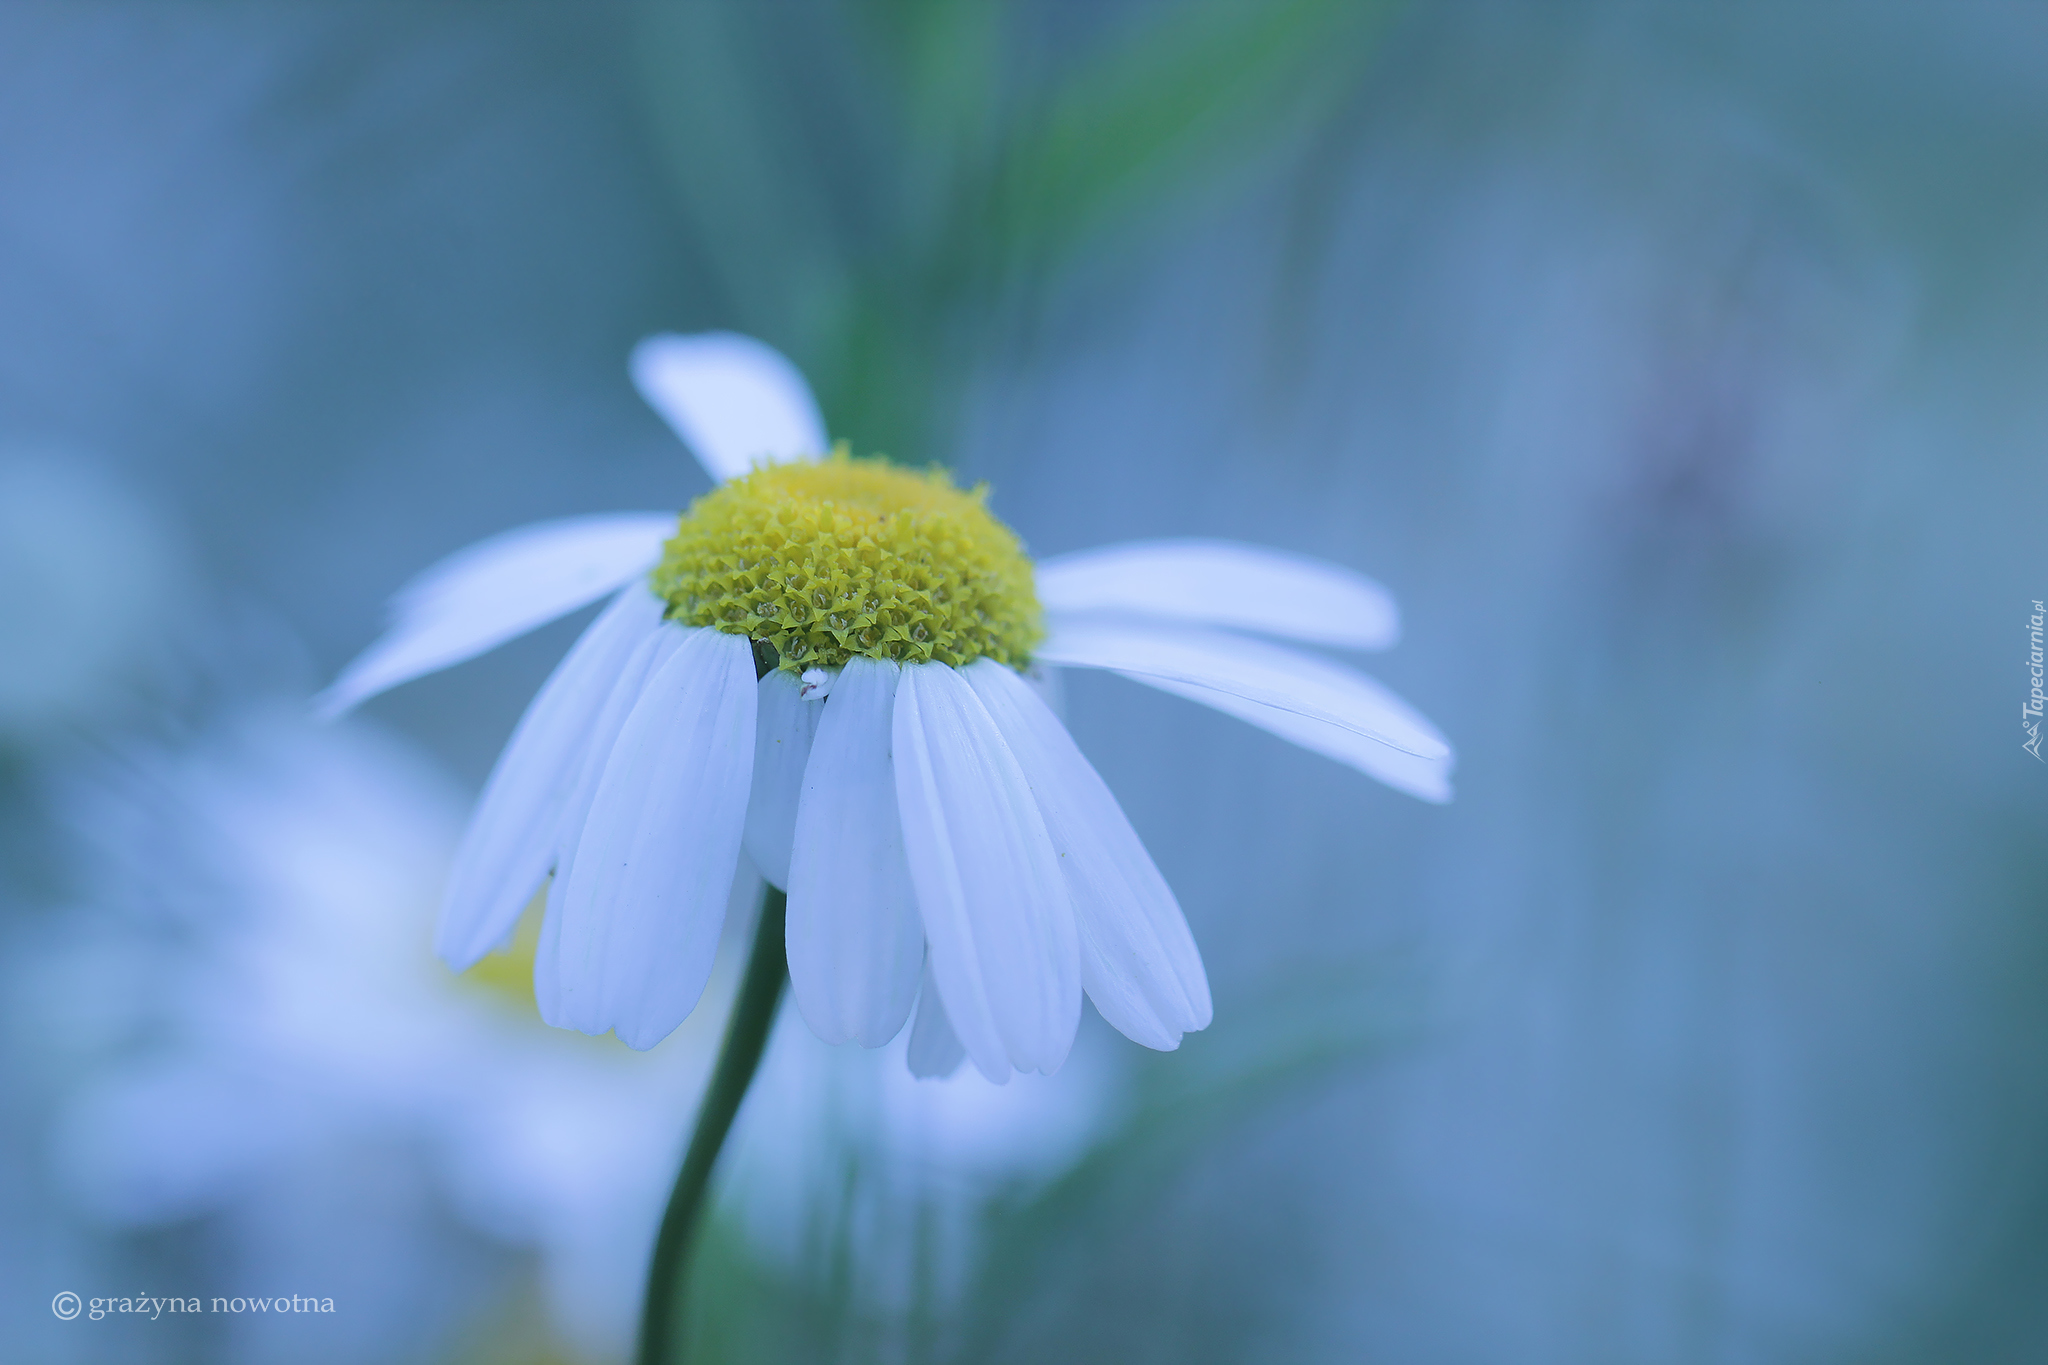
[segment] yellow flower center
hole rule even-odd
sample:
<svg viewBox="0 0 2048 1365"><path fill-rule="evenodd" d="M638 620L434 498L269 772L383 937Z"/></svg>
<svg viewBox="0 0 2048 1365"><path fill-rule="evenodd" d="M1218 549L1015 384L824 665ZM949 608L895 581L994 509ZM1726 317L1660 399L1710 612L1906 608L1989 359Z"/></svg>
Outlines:
<svg viewBox="0 0 2048 1365"><path fill-rule="evenodd" d="M985 656L1022 668L1043 635L1031 564L1017 537L985 507L986 487L963 492L941 470L913 473L878 460L853 460L842 445L825 461L763 466L704 495L687 510L650 579L653 590L668 601L671 619L743 635L774 650L774 665L791 671L842 666L853 655L963 666Z"/></svg>

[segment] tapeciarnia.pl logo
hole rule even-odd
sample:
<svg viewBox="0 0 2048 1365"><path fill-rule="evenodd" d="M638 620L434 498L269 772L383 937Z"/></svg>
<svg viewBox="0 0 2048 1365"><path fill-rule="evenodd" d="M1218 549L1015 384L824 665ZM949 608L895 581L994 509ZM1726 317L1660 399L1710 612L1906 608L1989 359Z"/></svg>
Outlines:
<svg viewBox="0 0 2048 1365"><path fill-rule="evenodd" d="M2031 693L2023 708L2023 728L2027 736L2022 748L2040 761L2047 762L2040 753L2042 717L2048 694L2044 694L2044 617L2048 617L2048 609L2042 600L2034 600L2030 624L2030 648L2028 663L2031 679Z"/></svg>

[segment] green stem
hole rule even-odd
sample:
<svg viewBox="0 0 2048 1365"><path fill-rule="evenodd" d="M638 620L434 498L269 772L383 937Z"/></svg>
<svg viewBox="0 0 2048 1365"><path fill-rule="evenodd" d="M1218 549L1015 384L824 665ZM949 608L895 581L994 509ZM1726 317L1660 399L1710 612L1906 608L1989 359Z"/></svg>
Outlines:
<svg viewBox="0 0 2048 1365"><path fill-rule="evenodd" d="M688 1149L664 1214L651 1259L643 1310L637 1358L639 1365L672 1365L683 1358L679 1311L692 1236L702 1211L712 1169L759 1064L787 976L785 937L786 893L769 885L765 891L750 957Z"/></svg>

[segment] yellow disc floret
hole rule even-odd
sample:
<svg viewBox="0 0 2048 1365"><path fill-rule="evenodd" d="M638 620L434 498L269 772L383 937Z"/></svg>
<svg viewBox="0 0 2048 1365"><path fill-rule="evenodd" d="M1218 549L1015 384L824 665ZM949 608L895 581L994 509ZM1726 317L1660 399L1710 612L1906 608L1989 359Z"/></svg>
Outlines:
<svg viewBox="0 0 2048 1365"><path fill-rule="evenodd" d="M716 489L690 506L650 580L675 620L750 637L773 648L779 668L841 667L852 655L963 666L985 656L1021 668L1043 635L1030 562L1017 537L985 508L985 487L963 493L940 469L914 473L878 460L853 460L842 446L824 461L763 466Z"/></svg>

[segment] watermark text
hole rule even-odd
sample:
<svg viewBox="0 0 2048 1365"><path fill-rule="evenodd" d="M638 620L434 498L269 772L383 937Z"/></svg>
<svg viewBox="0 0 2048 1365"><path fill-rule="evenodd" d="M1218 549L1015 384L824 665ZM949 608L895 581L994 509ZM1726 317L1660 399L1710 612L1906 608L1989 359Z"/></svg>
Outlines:
<svg viewBox="0 0 2048 1365"><path fill-rule="evenodd" d="M2039 761L2044 761L2040 751L2044 704L2048 704L2048 693L2044 693L2044 618L2048 618L2048 609L2042 600L2033 600L2029 623L2030 646L2027 661L2031 680L2030 695L2023 706L2022 721L2026 738L2021 747Z"/></svg>
<svg viewBox="0 0 2048 1365"><path fill-rule="evenodd" d="M167 1314L232 1313L335 1313L333 1298L295 1295L214 1297L209 1301L200 1297L139 1295L94 1297L87 1300L69 1290L56 1294L50 1306L56 1318L69 1321L82 1315L95 1322L114 1314L141 1315L153 1321Z"/></svg>

